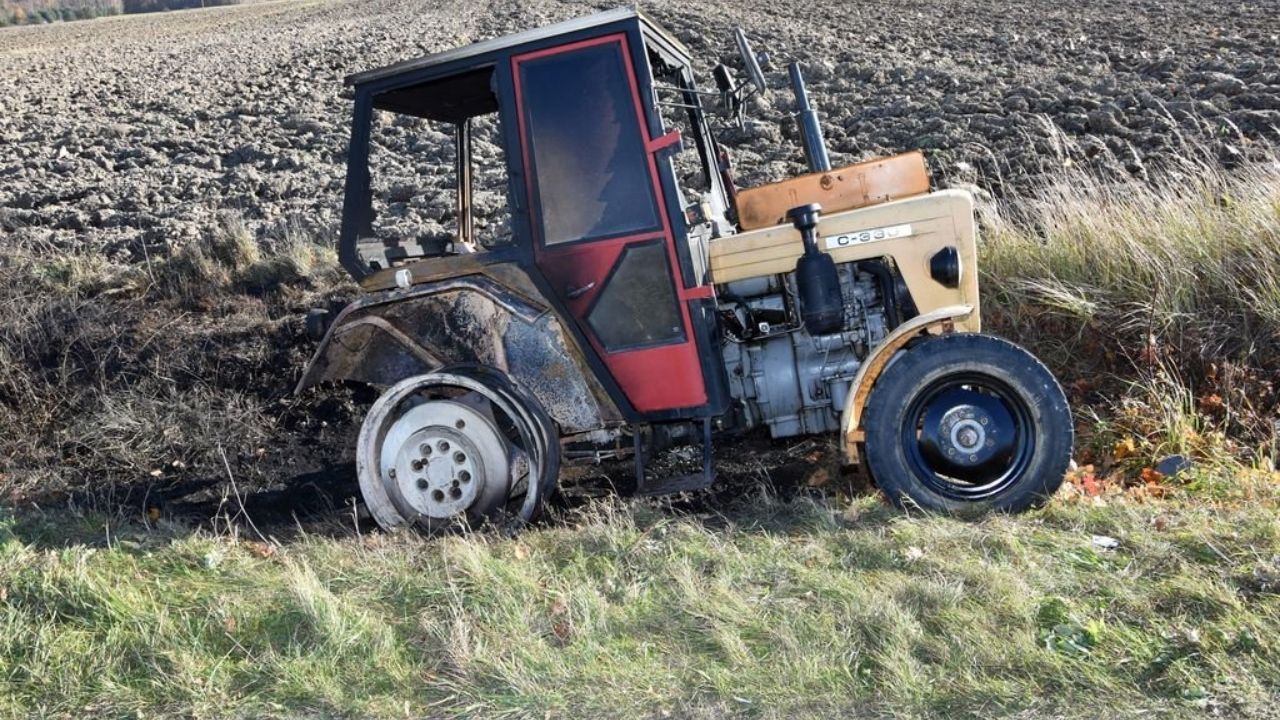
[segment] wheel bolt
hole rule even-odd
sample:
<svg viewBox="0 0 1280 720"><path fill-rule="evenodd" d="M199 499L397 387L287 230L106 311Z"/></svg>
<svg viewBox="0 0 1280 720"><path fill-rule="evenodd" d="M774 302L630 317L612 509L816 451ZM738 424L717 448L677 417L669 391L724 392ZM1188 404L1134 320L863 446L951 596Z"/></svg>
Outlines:
<svg viewBox="0 0 1280 720"><path fill-rule="evenodd" d="M388 474L390 478L394 480L396 477L396 470L393 468L389 470Z"/></svg>
<svg viewBox="0 0 1280 720"><path fill-rule="evenodd" d="M448 442L441 440L437 446L440 452L446 452L449 450L450 446Z"/></svg>
<svg viewBox="0 0 1280 720"><path fill-rule="evenodd" d="M453 458L456 463L461 464L465 462L466 458L465 454L460 451L454 454Z"/></svg>
<svg viewBox="0 0 1280 720"><path fill-rule="evenodd" d="M438 489L432 492L432 498L437 502L442 502L444 499L444 493Z"/></svg>
<svg viewBox="0 0 1280 720"><path fill-rule="evenodd" d="M420 453L424 457L429 457L432 453L432 448L429 443L424 443L419 447Z"/></svg>
<svg viewBox="0 0 1280 720"><path fill-rule="evenodd" d="M420 459L415 459L411 464L412 469L416 472L421 471L424 465L424 461Z"/></svg>
<svg viewBox="0 0 1280 720"><path fill-rule="evenodd" d="M418 489L425 490L429 487L429 481L425 478L418 478L417 483Z"/></svg>
<svg viewBox="0 0 1280 720"><path fill-rule="evenodd" d="M450 496L454 499L460 498L462 494L460 489L454 487L449 492Z"/></svg>
<svg viewBox="0 0 1280 720"><path fill-rule="evenodd" d="M458 480L463 483L470 482L471 476L469 472L463 469L458 475Z"/></svg>
<svg viewBox="0 0 1280 720"><path fill-rule="evenodd" d="M466 424L464 420L460 419L455 422L455 427L460 430L464 428Z"/></svg>

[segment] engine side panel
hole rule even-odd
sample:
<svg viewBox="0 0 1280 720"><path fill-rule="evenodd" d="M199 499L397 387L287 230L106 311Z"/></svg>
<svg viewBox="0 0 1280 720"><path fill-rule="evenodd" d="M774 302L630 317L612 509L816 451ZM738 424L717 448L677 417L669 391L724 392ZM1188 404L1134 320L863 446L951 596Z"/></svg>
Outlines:
<svg viewBox="0 0 1280 720"><path fill-rule="evenodd" d="M945 190L936 193L824 216L818 225L819 247L830 254L837 264L882 257L892 258L919 312L923 314L946 306L967 305L975 311L955 324L960 331L980 332L980 320L975 226L972 196L960 190ZM712 273L716 285L792 272L803 250L799 232L790 225L780 225L713 240L710 249ZM931 277L930 260L948 246L956 249L960 266L958 281L953 288Z"/></svg>

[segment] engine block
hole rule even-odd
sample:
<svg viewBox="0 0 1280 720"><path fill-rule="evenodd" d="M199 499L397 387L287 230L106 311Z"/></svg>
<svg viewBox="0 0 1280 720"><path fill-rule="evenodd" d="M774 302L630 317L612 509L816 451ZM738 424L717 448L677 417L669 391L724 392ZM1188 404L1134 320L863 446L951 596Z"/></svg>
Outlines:
<svg viewBox="0 0 1280 720"><path fill-rule="evenodd" d="M837 431L851 381L871 348L883 340L890 330L883 279L888 274L872 272L872 261L839 264L837 268L844 305L843 325L838 332L812 336L800 321L797 309L798 292L793 274L748 279L725 284L719 293L722 324L725 328L723 356L732 396L739 402L743 422L749 427L766 424L773 438Z"/></svg>

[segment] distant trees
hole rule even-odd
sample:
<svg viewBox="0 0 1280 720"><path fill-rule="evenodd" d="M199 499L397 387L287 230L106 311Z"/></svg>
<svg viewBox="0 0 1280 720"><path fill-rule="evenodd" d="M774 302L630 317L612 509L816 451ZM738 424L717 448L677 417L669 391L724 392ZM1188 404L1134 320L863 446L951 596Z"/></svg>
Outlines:
<svg viewBox="0 0 1280 720"><path fill-rule="evenodd" d="M238 4L241 0L0 0L0 25L42 23L90 18L127 13L139 13Z"/></svg>

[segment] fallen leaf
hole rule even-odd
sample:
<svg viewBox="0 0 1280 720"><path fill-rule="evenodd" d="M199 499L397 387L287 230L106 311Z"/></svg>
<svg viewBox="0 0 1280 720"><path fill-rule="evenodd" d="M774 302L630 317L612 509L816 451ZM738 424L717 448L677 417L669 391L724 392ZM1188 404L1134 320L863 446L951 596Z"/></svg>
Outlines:
<svg viewBox="0 0 1280 720"><path fill-rule="evenodd" d="M1157 531L1163 531L1167 529L1168 525L1168 519L1164 516L1158 516L1153 519L1152 524Z"/></svg>
<svg viewBox="0 0 1280 720"><path fill-rule="evenodd" d="M155 469L150 471L149 475L154 478L162 477L163 471L159 469Z"/></svg>
<svg viewBox="0 0 1280 720"><path fill-rule="evenodd" d="M830 472L825 468L818 468L807 477L806 484L810 487L821 487L827 485L830 481Z"/></svg>
<svg viewBox="0 0 1280 720"><path fill-rule="evenodd" d="M235 632L238 625L236 620L233 616L228 616L223 618L222 624L224 631L229 634Z"/></svg>
<svg viewBox="0 0 1280 720"><path fill-rule="evenodd" d="M8 591L6 587L0 586L0 602L7 602L8 598Z"/></svg>
<svg viewBox="0 0 1280 720"><path fill-rule="evenodd" d="M925 554L924 550L916 546L909 546L905 552L905 556L908 561L915 561L923 558Z"/></svg>
<svg viewBox="0 0 1280 720"><path fill-rule="evenodd" d="M1216 393L1203 395L1198 401L1199 408L1202 413L1210 415L1214 415L1221 414L1225 409L1225 404L1222 397Z"/></svg>
<svg viewBox="0 0 1280 720"><path fill-rule="evenodd" d="M261 559L266 559L272 557L276 554L276 546L263 542L255 541L245 542L246 547L250 553Z"/></svg>
<svg viewBox="0 0 1280 720"><path fill-rule="evenodd" d="M146 513L149 520L153 522L157 521L161 518L162 514L161 510L157 507L151 506L153 507L148 508Z"/></svg>
<svg viewBox="0 0 1280 720"><path fill-rule="evenodd" d="M1091 497L1096 497L1102 494L1103 489L1101 484L1093 472L1084 472L1079 478L1077 483L1082 491L1087 495Z"/></svg>
<svg viewBox="0 0 1280 720"><path fill-rule="evenodd" d="M1164 475L1155 469L1150 467L1144 467L1140 473L1140 480L1144 483L1150 485L1158 484L1164 479Z"/></svg>
<svg viewBox="0 0 1280 720"><path fill-rule="evenodd" d="M1118 461L1134 456L1137 452L1137 445L1135 440L1131 437L1127 437L1115 443L1113 447L1113 457Z"/></svg>
<svg viewBox="0 0 1280 720"><path fill-rule="evenodd" d="M529 556L529 549L523 544L516 544L514 547L513 552L517 560L526 560Z"/></svg>

